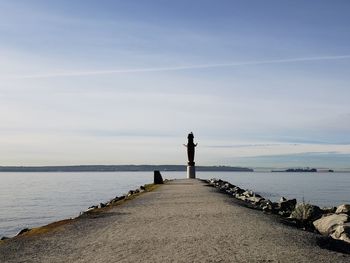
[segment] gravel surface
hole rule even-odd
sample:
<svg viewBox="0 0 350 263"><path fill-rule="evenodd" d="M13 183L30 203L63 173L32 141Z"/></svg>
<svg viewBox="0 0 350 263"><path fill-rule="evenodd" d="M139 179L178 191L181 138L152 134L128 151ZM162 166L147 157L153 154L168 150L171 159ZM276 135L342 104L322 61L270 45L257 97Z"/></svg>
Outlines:
<svg viewBox="0 0 350 263"><path fill-rule="evenodd" d="M171 181L152 192L145 193L138 197L103 213L95 218L84 218L60 227L54 231L43 234L12 239L0 245L0 262L145 262L319 262L350 262L350 255L343 254L323 249L317 246L316 239L317 235L299 230L279 223L273 216L266 215L261 212L237 205L233 199L226 195L219 193L213 188L207 186L200 180L184 180Z"/></svg>

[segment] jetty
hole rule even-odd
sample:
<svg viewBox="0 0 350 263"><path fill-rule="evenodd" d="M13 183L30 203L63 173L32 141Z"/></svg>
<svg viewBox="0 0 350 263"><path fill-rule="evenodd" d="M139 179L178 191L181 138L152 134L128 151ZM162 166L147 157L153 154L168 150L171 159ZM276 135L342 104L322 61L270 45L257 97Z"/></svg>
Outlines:
<svg viewBox="0 0 350 263"><path fill-rule="evenodd" d="M0 245L0 262L148 262L319 262L350 262L350 256L318 247L316 234L304 231L282 224L272 216L237 204L233 198L220 193L214 188L209 186L203 181L196 179L182 179L167 182L150 192L146 192L129 201L97 214L93 217L82 217L65 224L61 224L50 231L31 235L23 235L7 240Z"/></svg>

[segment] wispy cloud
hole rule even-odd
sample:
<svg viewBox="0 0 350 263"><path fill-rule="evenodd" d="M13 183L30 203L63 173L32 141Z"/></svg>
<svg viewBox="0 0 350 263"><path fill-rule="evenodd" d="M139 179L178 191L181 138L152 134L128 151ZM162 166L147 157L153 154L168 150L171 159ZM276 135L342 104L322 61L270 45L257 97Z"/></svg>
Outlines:
<svg viewBox="0 0 350 263"><path fill-rule="evenodd" d="M224 63L208 64L201 64L185 65L175 66L153 67L145 68L123 69L96 70L76 71L56 72L39 74L23 75L11 76L7 78L24 79L51 78L84 76L114 74L133 73L156 72L175 71L179 71L197 69L221 68L228 67L247 66L252 65L275 64L293 63L302 62L324 61L331 60L341 60L350 59L350 55L340 55L336 56L329 56L307 57L292 58L269 60L245 61Z"/></svg>

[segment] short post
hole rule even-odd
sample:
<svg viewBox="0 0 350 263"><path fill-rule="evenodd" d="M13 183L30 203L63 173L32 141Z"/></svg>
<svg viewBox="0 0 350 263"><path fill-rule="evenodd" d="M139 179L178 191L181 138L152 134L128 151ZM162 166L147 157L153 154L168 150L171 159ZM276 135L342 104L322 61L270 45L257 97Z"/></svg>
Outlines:
<svg viewBox="0 0 350 263"><path fill-rule="evenodd" d="M155 171L154 172L154 184L163 184L163 179L161 173L157 170Z"/></svg>

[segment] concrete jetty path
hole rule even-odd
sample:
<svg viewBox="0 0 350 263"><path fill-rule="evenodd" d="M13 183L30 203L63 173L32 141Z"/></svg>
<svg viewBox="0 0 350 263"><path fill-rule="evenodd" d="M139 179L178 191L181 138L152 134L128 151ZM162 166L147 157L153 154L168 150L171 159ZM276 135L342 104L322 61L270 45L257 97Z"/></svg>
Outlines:
<svg viewBox="0 0 350 263"><path fill-rule="evenodd" d="M214 188L208 187L201 180L174 180L160 187L152 192L146 193L122 205L109 210L96 218L82 219L70 224L64 225L55 231L38 235L19 238L10 240L0 245L0 262L129 262L319 262L350 262L350 256L319 248L316 244L316 235L286 226L279 223L270 216L258 211L239 206L229 196L218 193Z"/></svg>

